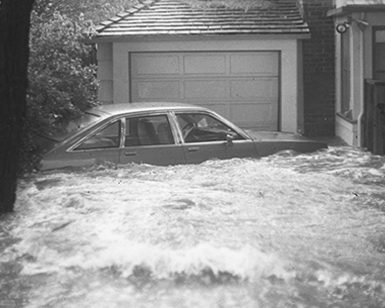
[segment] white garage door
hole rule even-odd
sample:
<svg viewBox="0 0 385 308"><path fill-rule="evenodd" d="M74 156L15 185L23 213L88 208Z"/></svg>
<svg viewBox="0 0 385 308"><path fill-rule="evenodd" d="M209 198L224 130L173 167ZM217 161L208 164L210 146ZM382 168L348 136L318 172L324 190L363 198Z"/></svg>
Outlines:
<svg viewBox="0 0 385 308"><path fill-rule="evenodd" d="M135 102L162 101L191 103L207 107L217 112L243 128L252 128L262 130L278 130L279 80L279 52L197 52L195 53L134 53L130 54L131 101Z"/></svg>

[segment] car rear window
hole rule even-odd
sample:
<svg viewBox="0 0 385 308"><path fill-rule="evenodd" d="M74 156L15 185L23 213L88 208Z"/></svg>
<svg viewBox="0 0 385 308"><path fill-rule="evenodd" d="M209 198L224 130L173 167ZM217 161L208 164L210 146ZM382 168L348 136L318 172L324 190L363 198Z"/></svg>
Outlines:
<svg viewBox="0 0 385 308"><path fill-rule="evenodd" d="M69 136L76 133L84 128L85 128L96 122L102 118L98 115L90 113L87 112L80 116L74 119L69 120L65 122L56 129L55 132L47 134L47 137L59 141L61 141L65 139Z"/></svg>

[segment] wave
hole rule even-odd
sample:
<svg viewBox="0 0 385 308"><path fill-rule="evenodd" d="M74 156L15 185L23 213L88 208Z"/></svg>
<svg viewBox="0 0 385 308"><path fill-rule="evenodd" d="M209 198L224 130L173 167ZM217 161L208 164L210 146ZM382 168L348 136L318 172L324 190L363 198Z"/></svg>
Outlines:
<svg viewBox="0 0 385 308"><path fill-rule="evenodd" d="M111 244L106 247L93 247L92 252L88 249L75 251L69 254L56 251L33 240L31 241L23 241L15 245L11 251L6 252L8 261L24 258L22 274L27 275L58 272L76 269L109 272L132 281L155 280L162 280L183 281L193 279L208 283L221 283L233 281L246 281L251 282L263 278L274 277L278 279L287 280L293 277L293 273L288 270L283 262L275 255L262 252L255 248L248 245L239 249L233 249L222 247L216 247L208 243L202 243L192 248L180 249L163 248L159 246L141 243L129 242ZM4 255L0 260L5 261Z"/></svg>

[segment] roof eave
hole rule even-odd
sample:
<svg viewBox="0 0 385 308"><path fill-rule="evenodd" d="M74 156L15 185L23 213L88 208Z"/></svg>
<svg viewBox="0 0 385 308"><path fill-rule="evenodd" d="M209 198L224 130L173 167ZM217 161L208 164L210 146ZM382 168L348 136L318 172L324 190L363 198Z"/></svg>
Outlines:
<svg viewBox="0 0 385 308"><path fill-rule="evenodd" d="M377 12L381 11L385 12L385 4L377 4L373 5L348 5L337 8L330 10L327 12L327 16L331 17L332 16L337 16L346 15L351 13L364 12Z"/></svg>
<svg viewBox="0 0 385 308"><path fill-rule="evenodd" d="M269 40L286 39L297 40L310 39L311 37L310 32L292 33L294 32L283 32L278 34L272 33L251 33L243 34L245 33L231 34L177 34L171 35L167 34L145 35L107 35L97 36L92 38L91 42L95 43L110 42L116 42L139 41L151 41L159 39L160 40L171 40L169 41L184 39L188 38L192 40L219 39L229 39L230 37L234 39L244 40L251 39L260 39Z"/></svg>

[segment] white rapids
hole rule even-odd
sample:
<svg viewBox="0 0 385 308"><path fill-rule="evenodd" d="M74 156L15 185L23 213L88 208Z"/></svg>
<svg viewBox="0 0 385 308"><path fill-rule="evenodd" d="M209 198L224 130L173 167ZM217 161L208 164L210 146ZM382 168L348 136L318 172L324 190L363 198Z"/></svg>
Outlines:
<svg viewBox="0 0 385 308"><path fill-rule="evenodd" d="M327 150L311 154L296 155L286 152L262 159L235 159L223 161L214 160L198 165L160 167L147 165L98 165L84 170L64 170L35 174L20 181L15 213L0 219L0 307L56 308L175 307L299 307L303 308L344 307L385 307L385 158L372 155L364 151L347 147L332 147Z"/></svg>

